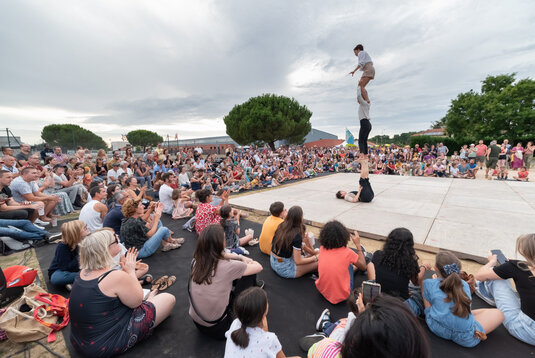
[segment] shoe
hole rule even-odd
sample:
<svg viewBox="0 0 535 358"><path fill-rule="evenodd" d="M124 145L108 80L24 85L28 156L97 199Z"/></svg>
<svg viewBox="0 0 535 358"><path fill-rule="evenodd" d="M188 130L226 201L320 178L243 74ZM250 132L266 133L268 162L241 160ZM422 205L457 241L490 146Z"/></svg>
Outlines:
<svg viewBox="0 0 535 358"><path fill-rule="evenodd" d="M50 242L55 241L60 238L61 238L62 234L60 233L53 233L55 234L50 234L48 237L48 241Z"/></svg>
<svg viewBox="0 0 535 358"><path fill-rule="evenodd" d="M262 289L264 289L265 285L265 282L262 280L257 280L256 282L256 286Z"/></svg>
<svg viewBox="0 0 535 358"><path fill-rule="evenodd" d="M50 222L43 221L39 219L36 219L34 222L34 224L38 224L42 226L46 226L50 224Z"/></svg>
<svg viewBox="0 0 535 358"><path fill-rule="evenodd" d="M486 283L481 281L476 281L475 294L484 301L488 304L495 307L497 305L496 304L493 298L489 295L488 290L486 286Z"/></svg>
<svg viewBox="0 0 535 358"><path fill-rule="evenodd" d="M253 246L258 244L259 243L259 239L253 239L249 241L248 244L249 246Z"/></svg>
<svg viewBox="0 0 535 358"><path fill-rule="evenodd" d="M34 223L33 224L34 226L39 229L44 230L45 228L46 227L38 225Z"/></svg>
<svg viewBox="0 0 535 358"><path fill-rule="evenodd" d="M72 284L69 284L65 285L65 287L67 290L67 291L71 292L72 288Z"/></svg>
<svg viewBox="0 0 535 358"><path fill-rule="evenodd" d="M324 309L319 318L316 324L316 331L321 332L323 331L323 328L325 323L330 321L330 310L328 309Z"/></svg>
<svg viewBox="0 0 535 358"><path fill-rule="evenodd" d="M249 251L242 247L239 247L240 249L243 253L243 255L249 255Z"/></svg>
<svg viewBox="0 0 535 358"><path fill-rule="evenodd" d="M323 333L321 332L322 333L317 333L305 336L299 340L299 345L301 349L305 352L309 352L308 351L312 345L328 337Z"/></svg>
<svg viewBox="0 0 535 358"><path fill-rule="evenodd" d="M182 244L186 241L185 240L184 238L173 238L171 239L173 243Z"/></svg>

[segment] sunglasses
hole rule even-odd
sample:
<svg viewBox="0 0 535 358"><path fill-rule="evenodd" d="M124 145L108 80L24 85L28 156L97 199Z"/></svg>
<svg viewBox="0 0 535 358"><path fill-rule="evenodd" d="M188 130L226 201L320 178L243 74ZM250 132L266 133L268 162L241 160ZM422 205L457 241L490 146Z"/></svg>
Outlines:
<svg viewBox="0 0 535 358"><path fill-rule="evenodd" d="M115 234L115 240L111 243L108 245L111 246L114 244L119 244L120 240L119 242L119 238L117 234Z"/></svg>

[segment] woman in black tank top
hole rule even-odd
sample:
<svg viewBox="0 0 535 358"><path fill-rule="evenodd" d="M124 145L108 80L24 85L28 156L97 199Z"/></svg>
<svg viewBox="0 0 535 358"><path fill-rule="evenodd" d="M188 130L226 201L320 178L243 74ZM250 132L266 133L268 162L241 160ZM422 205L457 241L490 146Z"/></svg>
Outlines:
<svg viewBox="0 0 535 358"><path fill-rule="evenodd" d="M74 282L69 302L69 309L71 324L71 343L80 352L87 356L96 357L108 357L122 353L132 347L138 342L150 336L154 327L164 320L170 313L175 302L174 296L166 293L157 295L153 291L147 300L143 300L143 292L134 272L137 255L137 250L129 250L122 270L113 270L114 263L112 257L120 252L117 239L113 232L108 229L101 229L84 239L80 244L80 262L81 272Z"/></svg>

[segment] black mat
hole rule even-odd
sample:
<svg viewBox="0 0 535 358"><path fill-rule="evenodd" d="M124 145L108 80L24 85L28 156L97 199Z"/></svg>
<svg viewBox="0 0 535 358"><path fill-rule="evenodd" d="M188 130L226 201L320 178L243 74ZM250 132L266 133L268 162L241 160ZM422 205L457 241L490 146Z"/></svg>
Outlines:
<svg viewBox="0 0 535 358"><path fill-rule="evenodd" d="M150 273L156 278L162 275L176 275L177 282L166 291L176 296L177 303L171 316L155 329L153 336L127 352L128 357L223 357L225 342L212 340L198 332L188 314L189 304L187 290L187 282L190 264L196 240L195 234L182 230L182 225L186 220L172 220L168 217L163 217L162 222L175 232L175 236L184 236L186 241L182 248L165 253L159 252L143 261L150 265ZM265 269L257 276L266 282L265 290L268 294L270 307L268 317L269 330L277 334L286 355L297 355L306 358L306 353L301 351L298 345L299 338L315 331L314 327L319 315L324 308L329 308L333 319L346 317L348 311L345 304L332 305L319 294L310 275L294 280L280 278L270 268L269 257L261 253L257 246L250 249L250 256L261 263ZM473 348L464 348L435 336L426 329L432 346L433 357L504 357L510 355L521 357L535 357L535 348L514 339L502 326L488 336L488 340ZM46 276L46 270L54 255L55 245L51 244L37 249L37 256ZM253 228L257 237L262 225L242 220L242 229ZM473 298L473 308L489 307L477 297ZM46 282L51 292L58 293L68 296L68 292L51 287L46 277ZM67 342L69 342L69 327L63 330ZM79 356L68 343L70 352L74 358ZM360 284L364 277L356 275L356 285Z"/></svg>

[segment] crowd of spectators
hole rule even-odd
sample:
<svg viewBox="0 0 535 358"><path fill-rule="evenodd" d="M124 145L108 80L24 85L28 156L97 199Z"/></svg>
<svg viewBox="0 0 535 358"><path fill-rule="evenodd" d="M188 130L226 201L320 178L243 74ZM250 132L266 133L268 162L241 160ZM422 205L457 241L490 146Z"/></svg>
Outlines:
<svg viewBox="0 0 535 358"><path fill-rule="evenodd" d="M489 263L475 275L481 282L464 282L460 262L452 253L438 254L435 263L421 263L415 253L412 235L408 229L399 228L390 233L382 249L372 254L363 249L357 232L350 232L338 221L327 223L320 234L319 245L303 224L303 209L295 205L287 210L282 202L273 202L258 241L249 231L241 232L239 219L245 215L228 204L229 193L264 187L275 187L287 181L312 177L320 173L360 171L358 149L337 147L323 148L298 146L284 147L271 151L268 147L226 151L225 155L204 154L200 148L183 150L172 156L161 146L136 156L129 147L124 152L114 151L109 158L103 149L94 156L82 147L69 157L58 147L35 153L25 144L18 155L4 147L0 173L0 227L15 227L27 234L18 238L28 240L48 239L49 234L42 226L55 225L58 216L80 210L79 219L62 224L62 238L49 269L50 283L71 289L71 342L75 348L87 354L110 356L123 352L150 335L153 329L169 315L175 303L175 296L160 293L177 278L165 276L153 283L146 264L139 259L181 247L184 241L161 223L162 215L190 219L184 226L198 235L189 278L189 314L199 331L214 338L227 339L226 356L271 352L269 356L284 356L280 343L267 327L267 298L256 275L264 269L260 263L251 259L243 246L259 244L262 252L270 256L270 268L279 276L291 280L311 273L317 288L327 301L335 304L348 299L352 310L345 321L331 322L328 310L323 312L316 328L325 337L310 348L309 357L352 356L354 351L390 354L373 345L374 340L383 339L401 356L429 357L429 345L415 317L424 316L431 332L466 347L475 346L503 322L507 330L519 340L535 345L535 310L534 303L535 286L530 278L535 274L535 235L524 235L518 239L517 250L527 261L511 260L498 266L495 256L489 256ZM534 145L510 147L507 142L499 146L494 141L487 147L483 143L467 146L452 154L445 145L403 148L394 145L370 148L369 157L370 171L379 174L475 178L475 173L485 166L488 176L496 175L507 180L507 170L529 167L533 153ZM362 294L353 286L356 271L382 286L382 295L373 302L363 303ZM361 337L363 328L370 326L384 327L385 323L399 327L401 339L393 339L378 327L371 336ZM497 309L471 310L470 305L474 291ZM510 277L515 281L519 297L508 285L499 283ZM154 283L151 293L144 293L140 284ZM428 269L437 272L432 279L423 280ZM528 179L519 170L515 179ZM347 247L351 239L355 249Z"/></svg>

